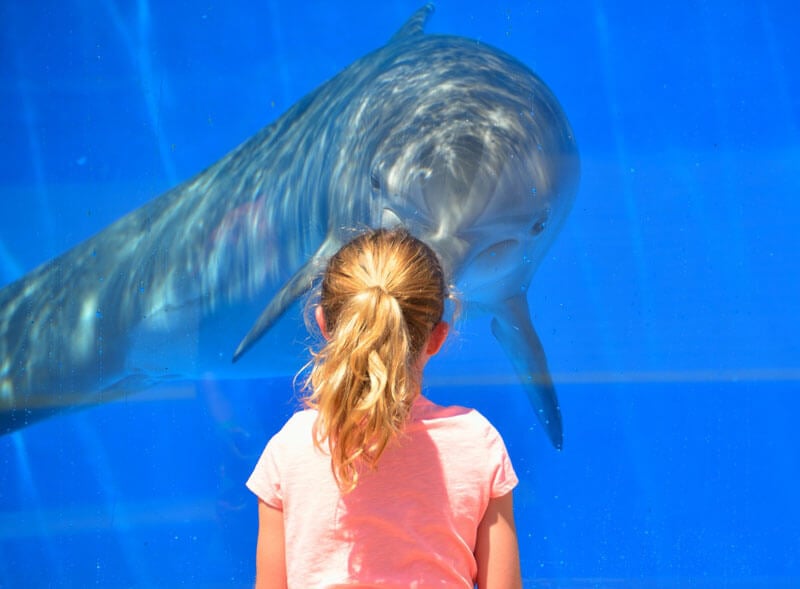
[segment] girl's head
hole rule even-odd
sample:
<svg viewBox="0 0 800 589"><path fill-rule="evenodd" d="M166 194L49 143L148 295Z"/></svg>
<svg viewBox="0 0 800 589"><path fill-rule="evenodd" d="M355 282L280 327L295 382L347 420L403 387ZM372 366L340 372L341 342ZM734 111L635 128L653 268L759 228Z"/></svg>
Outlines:
<svg viewBox="0 0 800 589"><path fill-rule="evenodd" d="M314 353L309 381L311 392L305 402L319 411L315 431L315 443L321 447L326 440L331 453L333 471L342 491L347 492L356 487L359 465L374 467L387 444L402 429L412 403L419 392L422 365L427 358L438 350L448 330L442 319L447 291L443 272L437 256L426 244L410 235L405 229L379 229L366 232L345 245L330 259L322 280L316 317L326 341L322 349Z"/></svg>

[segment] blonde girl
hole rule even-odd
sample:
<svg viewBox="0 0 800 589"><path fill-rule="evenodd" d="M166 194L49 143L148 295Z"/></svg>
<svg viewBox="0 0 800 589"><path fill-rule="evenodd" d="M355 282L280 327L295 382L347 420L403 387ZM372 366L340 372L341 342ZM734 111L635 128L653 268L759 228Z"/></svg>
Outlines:
<svg viewBox="0 0 800 589"><path fill-rule="evenodd" d="M438 406L421 395L422 372L427 360L439 351L448 334L448 324L442 320L447 292L445 277L434 251L403 229L367 231L344 246L328 262L313 315L325 340L319 351L313 352L304 410L294 414L267 445L246 485L258 496L259 526L256 560L256 588L307 589L334 587L471 587L505 589L522 587L511 491L518 482L502 439L494 427L474 409Z"/></svg>

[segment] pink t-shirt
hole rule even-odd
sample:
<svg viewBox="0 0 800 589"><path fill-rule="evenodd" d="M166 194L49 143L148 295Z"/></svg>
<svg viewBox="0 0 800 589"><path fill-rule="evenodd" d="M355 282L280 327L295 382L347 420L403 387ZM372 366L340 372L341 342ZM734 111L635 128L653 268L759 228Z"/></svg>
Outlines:
<svg viewBox="0 0 800 589"><path fill-rule="evenodd" d="M329 454L316 449L312 440L312 429L317 413L311 410L297 412L269 442L246 485L268 505L283 510L288 587L302 589L379 586L383 588L473 587L477 571L474 553L477 529L490 499L509 493L518 482L500 434L478 411L459 407L441 407L420 396L415 402L403 434L383 452L376 470L363 473L354 492L341 496L332 473Z"/></svg>

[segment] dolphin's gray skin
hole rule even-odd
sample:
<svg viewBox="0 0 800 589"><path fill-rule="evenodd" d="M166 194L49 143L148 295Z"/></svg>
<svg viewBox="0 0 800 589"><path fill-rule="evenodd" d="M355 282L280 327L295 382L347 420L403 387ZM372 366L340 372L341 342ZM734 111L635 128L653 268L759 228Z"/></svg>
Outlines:
<svg viewBox="0 0 800 589"><path fill-rule="evenodd" d="M511 360L553 445L562 447L561 416L542 347L530 320L526 294L534 271L571 208L579 173L577 151L569 124L552 92L526 67L501 51L465 38L423 34L431 5L415 13L386 46L360 59L293 106L284 115L207 170L124 217L95 236L0 290L0 433L10 432L66 408L104 401L173 377L193 378L207 372L237 370L229 363L254 345L296 299L307 291L322 262L352 235L352 227L403 225L436 248L467 305L476 305L492 315L492 330Z"/></svg>

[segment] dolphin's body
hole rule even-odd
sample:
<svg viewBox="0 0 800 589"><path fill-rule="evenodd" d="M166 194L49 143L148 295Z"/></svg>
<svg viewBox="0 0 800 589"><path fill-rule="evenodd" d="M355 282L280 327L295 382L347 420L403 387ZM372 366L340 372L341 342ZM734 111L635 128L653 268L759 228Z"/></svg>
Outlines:
<svg viewBox="0 0 800 589"><path fill-rule="evenodd" d="M124 217L86 241L0 290L0 433L11 432L62 409L101 402L173 377L193 378L208 372L234 373L243 363L231 366L231 355L242 356L308 288L325 259L352 236L352 227L404 225L435 248L457 285L463 301L491 313L493 332L511 360L553 445L562 446L561 416L541 345L531 323L526 296L531 277L570 209L580 168L571 128L552 92L529 69L501 51L465 38L423 34L430 5L415 13L386 46L360 59L294 105L284 115L208 169Z"/></svg>

